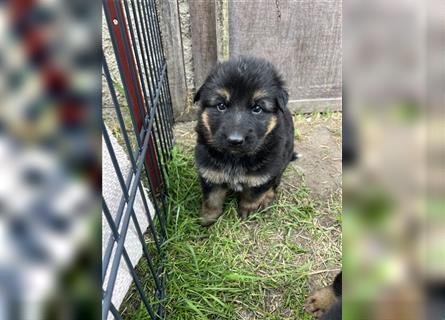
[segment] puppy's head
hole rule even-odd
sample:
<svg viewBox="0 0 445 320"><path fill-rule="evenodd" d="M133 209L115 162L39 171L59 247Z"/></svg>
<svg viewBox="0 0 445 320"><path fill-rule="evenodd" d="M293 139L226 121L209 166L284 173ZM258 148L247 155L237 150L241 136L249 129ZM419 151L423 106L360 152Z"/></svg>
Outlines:
<svg viewBox="0 0 445 320"><path fill-rule="evenodd" d="M194 99L200 107L197 130L199 135L211 146L221 151L236 154L252 154L261 149L265 141L279 125L279 114L287 107L288 95L281 77L271 63L262 59L247 57L241 57L217 65L211 72L202 86L198 91Z"/></svg>

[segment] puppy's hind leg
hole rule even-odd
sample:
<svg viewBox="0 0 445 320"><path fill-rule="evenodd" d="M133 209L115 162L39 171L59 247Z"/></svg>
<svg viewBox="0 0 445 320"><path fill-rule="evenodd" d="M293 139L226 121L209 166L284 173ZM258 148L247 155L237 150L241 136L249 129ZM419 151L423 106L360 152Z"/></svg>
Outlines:
<svg viewBox="0 0 445 320"><path fill-rule="evenodd" d="M200 225L207 227L215 223L218 218L223 212L223 206L226 194L227 194L227 189L220 185L206 185L207 188L203 188L203 196L204 198L202 204L201 210Z"/></svg>

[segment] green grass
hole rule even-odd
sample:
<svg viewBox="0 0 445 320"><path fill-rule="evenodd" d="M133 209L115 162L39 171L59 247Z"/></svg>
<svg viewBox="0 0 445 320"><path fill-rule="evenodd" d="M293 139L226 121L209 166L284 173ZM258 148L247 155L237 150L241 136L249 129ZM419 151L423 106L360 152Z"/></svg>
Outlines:
<svg viewBox="0 0 445 320"><path fill-rule="evenodd" d="M184 145L174 147L172 160L169 166L169 200L168 239L163 247L166 255L165 269L166 273L166 319L312 319L303 309L304 301L308 294L308 279L313 271L313 242L304 240L308 239L325 246L327 229L313 223L314 218L319 215L318 206L310 197L310 192L303 184L292 190L283 190L271 207L254 215L247 221L240 221L236 212L236 198L233 194L227 199L224 214L218 222L208 229L199 226L198 217L201 199L201 193L194 165L192 148ZM135 310L130 317L134 319L149 319L144 306L140 305L139 309ZM338 203L332 205L334 218L338 215ZM147 272L146 268L138 266L139 275ZM338 259L335 252L331 250L332 259ZM301 233L307 236L300 238Z"/></svg>
<svg viewBox="0 0 445 320"><path fill-rule="evenodd" d="M199 226L198 219L201 200L201 193L193 157L193 137L188 135L179 139L173 151L173 160L169 163L168 240L162 247L165 253L166 299L162 302L167 310L165 319L313 319L303 309L304 301L312 288L330 283L340 263L341 233L340 227L342 220L341 193L333 192L328 199L317 200L306 186L298 162L294 163L286 171L276 199L269 208L252 216L248 221L240 221L236 213L237 199L233 194L227 199L223 215L217 223L208 229ZM150 319L133 285L120 309L125 319ZM145 259L141 259L136 269L149 299L154 285ZM323 122L339 115L333 114L313 114L294 117L298 128L298 122L312 121ZM299 142L304 132L296 131L296 137ZM150 250L154 245L148 244Z"/></svg>

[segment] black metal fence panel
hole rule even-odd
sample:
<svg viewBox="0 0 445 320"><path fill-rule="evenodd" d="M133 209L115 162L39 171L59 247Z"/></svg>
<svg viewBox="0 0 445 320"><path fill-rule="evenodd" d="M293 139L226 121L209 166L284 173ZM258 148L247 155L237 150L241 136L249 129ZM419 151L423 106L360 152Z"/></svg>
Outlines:
<svg viewBox="0 0 445 320"><path fill-rule="evenodd" d="M158 18L155 0L103 0L103 12L113 50L112 56L103 54L103 83L107 83L104 89L111 98L111 105L105 110L102 125L103 144L111 161L114 174L118 182L121 194L119 202L113 211L103 195L102 201L102 211L108 227L111 231L110 237L106 239L102 255L102 320L108 319L110 315L117 319L122 318L117 307L113 305L112 298L121 264L124 260L142 303L151 319L164 319L163 300L165 296L163 261L164 257L161 247L166 238L166 227L167 209L166 205L167 187L167 170L166 163L169 159L173 141L172 126L174 122ZM142 256L149 269L149 285L140 279L135 269L128 252L127 236L130 225L134 229L142 250ZM117 140L128 156L130 167L126 175L117 157L113 139ZM140 202L148 225L147 230L143 230L139 216L135 211L135 200ZM117 66L119 79L114 79L109 65ZM110 119L115 125L111 130L104 119Z"/></svg>

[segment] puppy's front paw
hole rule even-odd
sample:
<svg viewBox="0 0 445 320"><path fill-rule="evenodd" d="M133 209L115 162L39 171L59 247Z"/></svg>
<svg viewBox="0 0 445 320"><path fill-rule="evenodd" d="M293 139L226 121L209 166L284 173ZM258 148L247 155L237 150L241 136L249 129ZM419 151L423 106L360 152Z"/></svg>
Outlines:
<svg viewBox="0 0 445 320"><path fill-rule="evenodd" d="M308 298L306 301L305 306L306 311L312 314L317 318L319 318L336 302L336 298L331 286L328 286L318 290L310 296Z"/></svg>
<svg viewBox="0 0 445 320"><path fill-rule="evenodd" d="M199 222L201 226L207 227L211 225L216 222L219 217L222 213L223 209L223 204L224 200L227 190L223 188L214 187L208 194L207 192L205 199L202 204L200 216L200 222Z"/></svg>
<svg viewBox="0 0 445 320"><path fill-rule="evenodd" d="M208 227L212 225L217 221L220 216L222 212L220 210L210 211L201 211L199 222L200 225L204 227Z"/></svg>
<svg viewBox="0 0 445 320"><path fill-rule="evenodd" d="M245 208L240 206L238 210L238 214L239 216L242 220L246 220L253 211L254 213L257 209L258 208L251 209Z"/></svg>
<svg viewBox="0 0 445 320"><path fill-rule="evenodd" d="M199 224L203 227L209 227L215 223L217 221L218 217L212 218L214 217L207 217L203 215L202 214L199 220Z"/></svg>
<svg viewBox="0 0 445 320"><path fill-rule="evenodd" d="M242 197L240 202L239 207L238 213L241 219L247 219L251 213L261 210L265 208L273 201L275 194L274 189L270 189L259 196L252 199L250 196L246 196Z"/></svg>

